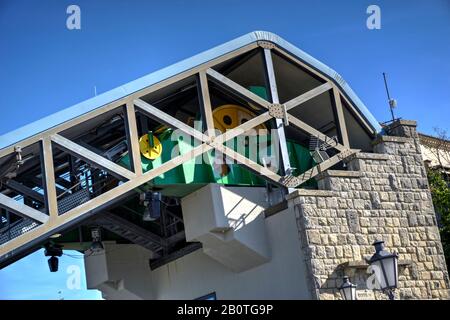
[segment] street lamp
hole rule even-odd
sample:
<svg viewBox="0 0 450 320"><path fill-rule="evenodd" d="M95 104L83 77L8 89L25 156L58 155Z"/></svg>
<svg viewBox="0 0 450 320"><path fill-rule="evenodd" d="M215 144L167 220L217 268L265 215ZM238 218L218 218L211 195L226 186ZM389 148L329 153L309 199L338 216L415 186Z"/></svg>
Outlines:
<svg viewBox="0 0 450 320"><path fill-rule="evenodd" d="M50 257L48 260L48 265L51 273L52 272L57 272L58 270L59 260L58 262L58 257L61 257L63 253L62 246L58 244L50 243L46 243L45 248L44 255Z"/></svg>
<svg viewBox="0 0 450 320"><path fill-rule="evenodd" d="M343 299L346 300L357 300L356 297L356 285L351 283L348 276L344 276L343 279L343 283L340 287L339 290Z"/></svg>
<svg viewBox="0 0 450 320"><path fill-rule="evenodd" d="M376 253L370 258L369 263L370 265L375 267L374 271L377 280L380 287L379 289L387 294L390 300L394 300L394 296L393 291L397 288L398 282L398 255L396 252L390 253L384 250L384 241L378 240L373 243L375 247Z"/></svg>

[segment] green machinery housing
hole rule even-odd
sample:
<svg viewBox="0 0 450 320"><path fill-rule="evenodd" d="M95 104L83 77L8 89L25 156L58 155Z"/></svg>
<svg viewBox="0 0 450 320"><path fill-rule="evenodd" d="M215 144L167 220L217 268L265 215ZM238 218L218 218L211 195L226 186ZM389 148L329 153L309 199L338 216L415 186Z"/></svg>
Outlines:
<svg viewBox="0 0 450 320"><path fill-rule="evenodd" d="M266 186L265 180L237 164L222 160L219 164L215 161L218 157L213 150L192 160L188 161L148 182L144 189L161 190L163 196L182 197L196 190L209 183L238 186ZM172 128L162 127L141 138L140 142L142 171L146 172L160 166L179 154L187 153L197 146L192 138L187 141L181 136L174 135ZM265 156L273 159L275 147L269 134L233 138L227 146L251 159L251 152L258 164L265 165ZM293 174L297 176L316 165L308 149L292 140L287 140L287 147ZM254 116L253 112L241 106L227 105L213 110L214 126L221 131L232 128L231 124L239 116L249 117ZM264 87L249 87L251 91L265 99L268 98ZM126 154L117 161L121 165L130 169L130 156ZM315 187L315 181L308 181L302 187ZM153 156L148 156L147 152L152 152ZM253 149L256 142L257 150ZM279 174L281 169L277 169Z"/></svg>

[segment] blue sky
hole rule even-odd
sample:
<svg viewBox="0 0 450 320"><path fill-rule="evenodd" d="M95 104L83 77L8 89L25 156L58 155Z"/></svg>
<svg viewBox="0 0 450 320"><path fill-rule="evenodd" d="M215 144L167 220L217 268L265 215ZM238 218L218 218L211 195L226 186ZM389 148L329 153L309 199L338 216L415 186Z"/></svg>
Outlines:
<svg viewBox="0 0 450 320"><path fill-rule="evenodd" d="M192 0L188 1L106 1L96 0L50 1L0 0L0 135L91 97L96 85L98 94L254 30L265 30L274 32L339 72L380 122L390 118L382 76L383 71L388 73L391 95L398 100L397 115L405 119L418 120L420 131L431 134L435 126L449 130L450 103L450 0L344 1L283 1L243 1L239 0L207 1ZM92 298L94 293L64 291L66 276L64 270L57 275L48 273L46 260L40 252L0 271L0 298L58 298L58 290L64 290L63 295ZM381 30L369 30L366 26L366 7L375 3L381 7ZM66 25L66 9L72 3L81 7L81 30L67 30ZM61 264L74 263L78 260L63 256Z"/></svg>
<svg viewBox="0 0 450 320"><path fill-rule="evenodd" d="M90 299L101 299L101 293L96 290L87 290L84 268L83 255L75 251L65 251L63 256L59 260L59 268L58 272L50 273L47 262L48 257L45 257L42 249L13 264L1 270L0 271L0 299L19 299L32 300L36 299L43 300L65 299L69 300ZM70 275L74 275L74 266L79 268L80 280L80 288L72 288ZM69 279L69 287L67 284Z"/></svg>

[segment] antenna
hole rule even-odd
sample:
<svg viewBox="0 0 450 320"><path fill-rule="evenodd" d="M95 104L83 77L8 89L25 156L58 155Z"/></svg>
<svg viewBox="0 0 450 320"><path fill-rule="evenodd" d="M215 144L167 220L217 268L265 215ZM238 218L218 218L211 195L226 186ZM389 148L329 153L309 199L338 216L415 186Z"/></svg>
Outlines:
<svg viewBox="0 0 450 320"><path fill-rule="evenodd" d="M397 107L397 102L395 99L391 99L387 83L386 75L387 74L383 72L383 75L385 87L387 94L390 110L391 111L392 121L393 123L395 120L395 118L393 109Z"/></svg>

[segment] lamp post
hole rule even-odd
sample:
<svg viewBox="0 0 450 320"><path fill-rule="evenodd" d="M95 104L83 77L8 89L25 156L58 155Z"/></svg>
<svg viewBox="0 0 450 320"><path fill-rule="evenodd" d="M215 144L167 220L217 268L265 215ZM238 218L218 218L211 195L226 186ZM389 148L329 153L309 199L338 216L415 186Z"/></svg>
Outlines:
<svg viewBox="0 0 450 320"><path fill-rule="evenodd" d="M384 241L378 240L373 243L376 253L369 259L369 264L374 267L375 275L377 280L380 287L379 289L387 294L390 300L394 300L394 291L397 287L398 283L398 255L396 252L390 253L384 250Z"/></svg>
<svg viewBox="0 0 450 320"><path fill-rule="evenodd" d="M356 285L351 283L348 276L344 276L343 279L343 283L339 288L339 290L343 299L346 300L357 300L356 297Z"/></svg>

